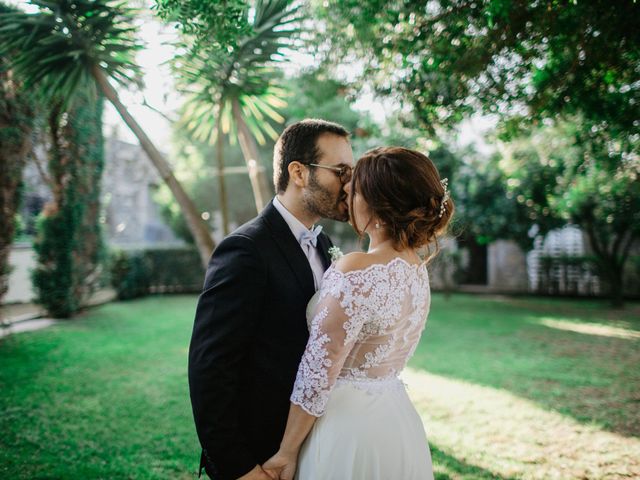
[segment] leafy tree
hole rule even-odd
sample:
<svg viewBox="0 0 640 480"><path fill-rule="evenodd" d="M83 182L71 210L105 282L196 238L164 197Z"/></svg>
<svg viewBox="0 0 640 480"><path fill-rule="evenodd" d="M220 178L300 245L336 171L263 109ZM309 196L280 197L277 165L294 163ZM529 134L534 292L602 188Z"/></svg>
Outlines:
<svg viewBox="0 0 640 480"><path fill-rule="evenodd" d="M338 123L342 125L357 138L363 138L369 135L367 119L365 115L353 109L354 98L349 93L348 85L333 78L325 68L319 68L301 72L298 76L288 80L290 93L287 106L282 110L287 123L292 123L308 118L319 118Z"/></svg>
<svg viewBox="0 0 640 480"><path fill-rule="evenodd" d="M466 157L465 161L456 172L451 185L452 195L456 203L456 212L454 222L456 226L456 231L468 239L472 239L480 245L487 245L499 239L512 239L518 242L525 250L531 248L531 240L527 233L530 226L530 220L524 216L516 201L509 196L506 187L505 177L497 167L497 162L495 157L487 159L479 157L472 152L467 151L462 154Z"/></svg>
<svg viewBox="0 0 640 480"><path fill-rule="evenodd" d="M640 125L640 85L638 81L640 31L635 23L640 13L640 4L632 1L605 2L600 0L571 2L512 0L437 0L426 3L412 0L372 0L365 2L348 0L323 2L316 11L327 23L328 32L322 32L323 37L331 39L331 48L323 48L331 54L353 61L354 56L365 65L360 79L372 83L381 94L397 94L412 106L425 127L456 124L465 115L479 110L526 121L561 115L581 115L584 119L616 132L637 132Z"/></svg>
<svg viewBox="0 0 640 480"><path fill-rule="evenodd" d="M228 136L233 144L238 140L246 162L255 200L256 210L261 211L273 193L260 161L257 144L264 145L267 137L275 139L278 135L270 123L285 121L278 110L285 106L286 91L282 85L282 76L276 69L276 63L285 60L282 50L286 46L293 47L292 40L298 31L296 25L300 20L299 16L300 8L292 6L290 0L265 0L257 2L249 22L250 30L238 38L235 45L228 45L223 49L215 47L206 48L186 37L181 44L181 48L185 53L175 58L174 65L179 87L186 95L181 124L193 133L195 139L217 144L217 161L219 188L225 233L228 233L228 219L224 179L223 136ZM250 13L247 8L245 15Z"/></svg>
<svg viewBox="0 0 640 480"><path fill-rule="evenodd" d="M139 69L134 60L135 52L142 47L134 39L134 11L126 6L126 2L103 0L31 0L39 9L37 13L12 12L0 14L0 56L8 56L12 51L11 68L27 88L37 87L43 98L60 100L63 109L72 102L76 94L84 84L98 90L110 101L139 140L141 145L178 202L197 244L203 264L207 263L214 244L207 227L182 187L175 177L168 163L121 102L115 89L109 82L109 78L125 86L137 84Z"/></svg>
<svg viewBox="0 0 640 480"><path fill-rule="evenodd" d="M560 222L570 222L579 226L586 234L596 259L600 274L609 287L609 294L614 306L621 306L623 300L624 270L633 242L640 238L640 157L636 154L626 154L619 142L612 138L606 139L602 132L587 130L581 123L581 119L577 118L573 121L539 129L530 136L510 144L501 163L504 171L509 177L509 190L521 204L527 208L532 223L549 227ZM631 148L638 152L638 143Z"/></svg>
<svg viewBox="0 0 640 480"><path fill-rule="evenodd" d="M235 47L239 38L252 32L247 13L249 7L248 2L241 0L228 0L221 2L206 0L156 0L155 8L162 19L168 22L174 22L183 33L190 36L194 39L193 49L198 50L202 47L209 49L224 50Z"/></svg>

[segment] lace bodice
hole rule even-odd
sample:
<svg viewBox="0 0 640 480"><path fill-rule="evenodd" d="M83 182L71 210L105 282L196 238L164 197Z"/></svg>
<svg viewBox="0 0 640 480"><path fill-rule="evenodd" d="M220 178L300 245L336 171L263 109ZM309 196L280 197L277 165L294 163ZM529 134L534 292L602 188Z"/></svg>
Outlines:
<svg viewBox="0 0 640 480"><path fill-rule="evenodd" d="M411 265L399 257L386 264L375 264L363 269L343 273L333 265L325 272L320 289L311 301L312 314L309 326L310 336L297 373L291 400L311 415L320 416L324 413L330 392L338 379L369 382L394 378L400 373L415 350L425 323L430 304L430 295L428 273L425 265Z"/></svg>

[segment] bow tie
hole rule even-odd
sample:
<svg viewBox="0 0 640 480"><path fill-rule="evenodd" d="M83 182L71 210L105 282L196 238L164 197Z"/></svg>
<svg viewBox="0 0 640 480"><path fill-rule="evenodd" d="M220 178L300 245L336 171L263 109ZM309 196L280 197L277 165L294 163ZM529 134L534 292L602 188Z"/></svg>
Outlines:
<svg viewBox="0 0 640 480"><path fill-rule="evenodd" d="M299 242L302 247L307 245L311 246L315 248L317 244L317 238L319 234L320 234L322 230L322 226L318 225L312 229L306 231L300 235Z"/></svg>

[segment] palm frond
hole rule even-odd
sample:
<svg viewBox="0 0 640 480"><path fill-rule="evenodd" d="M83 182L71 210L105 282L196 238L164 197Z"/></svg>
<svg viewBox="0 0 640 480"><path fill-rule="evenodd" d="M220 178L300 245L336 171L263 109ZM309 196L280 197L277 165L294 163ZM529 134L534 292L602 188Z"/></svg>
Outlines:
<svg viewBox="0 0 640 480"><path fill-rule="evenodd" d="M206 128L214 129L219 102L231 104L235 99L239 102L244 120L258 143L263 144L267 136L274 139L275 131L270 122L282 123L285 118L277 111L285 106L286 88L281 84L282 76L273 65L286 59L282 52L285 47L290 47L299 31L298 25L301 19L299 6L292 5L292 0L259 0L256 5L251 34L239 40L231 52L220 49L206 50L198 49L194 51L190 47L194 42L185 36L177 47L183 53L176 58L172 65L177 78L177 88L188 96L182 112L183 122L194 137L200 139L207 138L215 142L217 135L211 135L210 131L205 133ZM223 132L228 135L231 142L236 142L234 122L228 123L225 117ZM209 106L207 115L199 115L200 110L194 103L202 103Z"/></svg>
<svg viewBox="0 0 640 480"><path fill-rule="evenodd" d="M266 115L273 120L279 123L283 123L285 119L274 109L272 107L263 97L253 97L252 99L257 108Z"/></svg>
<svg viewBox="0 0 640 480"><path fill-rule="evenodd" d="M244 119L249 129L256 140L260 145L266 145L266 139L262 132L261 128L255 118L251 117L247 117Z"/></svg>
<svg viewBox="0 0 640 480"><path fill-rule="evenodd" d="M93 65L100 65L108 76L123 84L140 83L140 68L135 64L135 52L143 47L134 38L135 28L132 22L135 10L130 8L122 1L96 0L79 0L61 1L31 0L32 4L40 7L37 13L27 13L20 11L0 11L0 55L11 59L11 66L27 87L33 87L47 98L56 97L65 102L69 101L79 85L89 79L89 72Z"/></svg>

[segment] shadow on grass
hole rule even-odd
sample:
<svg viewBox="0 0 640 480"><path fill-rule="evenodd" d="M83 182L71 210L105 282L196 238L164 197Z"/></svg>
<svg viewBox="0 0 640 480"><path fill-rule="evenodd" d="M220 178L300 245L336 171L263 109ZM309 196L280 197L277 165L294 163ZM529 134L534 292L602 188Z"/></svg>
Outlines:
<svg viewBox="0 0 640 480"><path fill-rule="evenodd" d="M512 477L501 476L477 466L471 465L448 454L434 445L430 445L431 454L434 467L434 480L516 480Z"/></svg>
<svg viewBox="0 0 640 480"><path fill-rule="evenodd" d="M640 436L640 418L637 414L640 402L640 368L640 340L636 337L640 327L637 304L623 311L611 310L606 303L577 300L489 298L469 295L454 295L448 300L434 293L429 320L421 342L411 362L411 366L431 373L508 391L587 424L594 424L603 429L627 436ZM629 332L628 338L607 334L607 325L614 333ZM562 329L550 327L561 324ZM575 325L575 330L566 326Z"/></svg>

